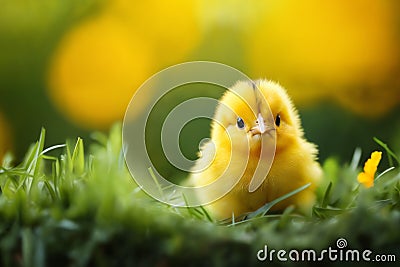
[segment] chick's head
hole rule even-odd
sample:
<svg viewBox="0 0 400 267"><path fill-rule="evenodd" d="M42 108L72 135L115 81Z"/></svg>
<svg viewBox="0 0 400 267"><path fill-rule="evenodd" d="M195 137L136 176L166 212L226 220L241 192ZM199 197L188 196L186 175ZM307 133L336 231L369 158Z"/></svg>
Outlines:
<svg viewBox="0 0 400 267"><path fill-rule="evenodd" d="M261 140L268 142L276 142L276 152L278 153L295 142L303 136L297 111L295 109L285 90L278 84L270 81L262 80L258 80L253 82L238 82L229 90L223 95L217 108L212 125L211 137L216 145L220 147L230 148L234 151L248 151L252 153L260 152Z"/></svg>

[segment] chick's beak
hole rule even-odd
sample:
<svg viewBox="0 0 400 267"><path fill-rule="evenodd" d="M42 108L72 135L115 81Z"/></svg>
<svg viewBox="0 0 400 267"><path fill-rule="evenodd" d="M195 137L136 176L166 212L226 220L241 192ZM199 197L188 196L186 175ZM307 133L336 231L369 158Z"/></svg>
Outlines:
<svg viewBox="0 0 400 267"><path fill-rule="evenodd" d="M261 134L261 135L265 133L268 130L265 125L264 118L263 118L261 113L259 113L257 117L256 126L252 127L250 130L252 134L252 135Z"/></svg>
<svg viewBox="0 0 400 267"><path fill-rule="evenodd" d="M265 121L260 112L257 117L256 126L252 127L250 130L250 131L253 136L258 134L260 135L264 135L262 134L267 133L271 131L271 130L275 130L275 127L268 127L265 125Z"/></svg>

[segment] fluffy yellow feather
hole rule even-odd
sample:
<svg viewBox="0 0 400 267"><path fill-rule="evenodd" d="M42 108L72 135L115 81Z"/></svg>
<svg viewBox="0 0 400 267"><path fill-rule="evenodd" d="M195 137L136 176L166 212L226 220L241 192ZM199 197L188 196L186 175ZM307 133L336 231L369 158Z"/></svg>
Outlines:
<svg viewBox="0 0 400 267"><path fill-rule="evenodd" d="M273 209L280 210L290 205L294 205L303 210L308 208L314 203L314 190L322 175L321 167L316 160L317 150L315 145L305 140L298 113L291 101L284 88L274 82L265 80L260 80L252 82L238 82L223 95L216 110L211 127L211 139L201 147L198 158L187 183L192 186L201 186L209 184L219 178L224 173L233 179L240 177L239 181L230 192L204 207L217 219L223 219L253 211L275 199L310 182L311 186L297 194L277 204ZM262 137L264 142L271 143L276 141L275 155L270 170L261 185L253 192L249 192L249 186L260 158L261 144ZM230 164L240 166L242 162L248 160L244 171L236 168L226 168ZM259 164L269 164L263 161ZM205 198L200 194L199 198ZM232 143L238 144L233 147Z"/></svg>

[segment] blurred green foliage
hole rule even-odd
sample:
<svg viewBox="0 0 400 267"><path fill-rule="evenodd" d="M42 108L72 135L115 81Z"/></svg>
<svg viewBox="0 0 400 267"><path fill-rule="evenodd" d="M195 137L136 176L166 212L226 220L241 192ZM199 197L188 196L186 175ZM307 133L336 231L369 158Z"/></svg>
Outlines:
<svg viewBox="0 0 400 267"><path fill-rule="evenodd" d="M170 112L180 104L188 100L199 97L211 97L218 100L226 90L219 86L201 83L195 84L188 84L180 86L170 91L162 98L157 102L149 115L146 126L146 144L149 156L152 162L155 167L163 177L169 177L170 180L178 183L187 176L186 172L182 171L175 167L169 162L164 153L161 138L163 124ZM210 126L211 120L204 118L197 118L192 120L182 127L179 136L179 147L183 155L187 158L194 161L197 157L197 153L199 150L199 144L202 139L210 137Z"/></svg>
<svg viewBox="0 0 400 267"><path fill-rule="evenodd" d="M97 0L71 1L66 2L46 0L40 2L19 0L11 1L1 1L0 19L0 109L9 123L15 144L13 145L15 153L19 159L23 156L24 151L29 144L34 141L37 130L44 126L55 134L49 137L49 141L54 144L63 142L67 137L72 137L79 134L87 136L87 133L69 121L56 110L46 94L46 82L45 78L49 59L63 33L70 27L96 9L101 1Z"/></svg>

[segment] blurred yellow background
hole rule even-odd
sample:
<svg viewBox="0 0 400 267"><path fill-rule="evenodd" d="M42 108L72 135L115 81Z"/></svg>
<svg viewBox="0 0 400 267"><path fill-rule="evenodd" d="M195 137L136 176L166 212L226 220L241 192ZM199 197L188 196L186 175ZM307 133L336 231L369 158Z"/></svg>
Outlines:
<svg viewBox="0 0 400 267"><path fill-rule="evenodd" d="M42 125L49 130L49 143L61 142L66 138L78 135L87 136L91 130L106 130L116 121L122 120L127 104L137 88L150 76L170 65L193 60L207 60L220 62L237 68L253 79L264 78L276 80L286 87L301 112L306 133L310 139L320 145L322 158L333 154L349 158L355 147L360 146L367 149L373 146L372 137L376 135L389 142L400 144L396 138L400 132L399 104L400 100L400 4L394 0L319 1L315 0L296 1L292 0L268 1L249 0L219 1L203 0L189 1L181 0L159 1L100 0L42 1L15 0L5 1L0 11L0 108L8 126L0 121L0 153L12 145L5 132L13 132L15 152L19 156L36 137Z"/></svg>

